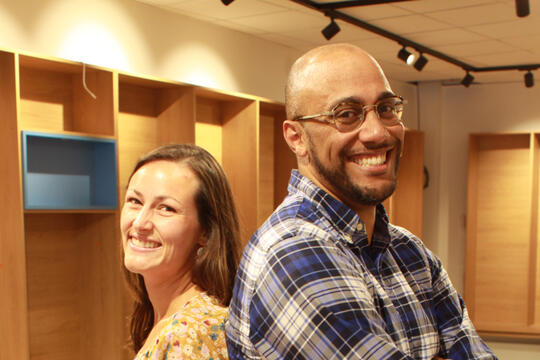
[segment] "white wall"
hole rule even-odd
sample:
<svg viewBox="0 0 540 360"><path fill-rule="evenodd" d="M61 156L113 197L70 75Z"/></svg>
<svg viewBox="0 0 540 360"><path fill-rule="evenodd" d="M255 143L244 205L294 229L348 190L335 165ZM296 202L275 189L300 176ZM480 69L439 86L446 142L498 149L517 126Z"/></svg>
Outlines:
<svg viewBox="0 0 540 360"><path fill-rule="evenodd" d="M254 37L167 12L132 0L0 0L0 46L7 49L28 51L43 55L65 58L138 74L150 75L205 86L257 95L277 100L283 99L283 84L290 65L299 54L290 48L267 41L257 41Z"/></svg>
<svg viewBox="0 0 540 360"><path fill-rule="evenodd" d="M283 102L285 80L289 69L295 59L301 54L297 51L279 44L258 39L252 36L164 11L133 0L0 0L0 49L29 51L41 55L59 57L143 75L147 75L220 89L256 95ZM416 94L411 85L395 82L394 87L404 88L406 95L414 107ZM416 112L413 119L412 124L416 124Z"/></svg>
<svg viewBox="0 0 540 360"><path fill-rule="evenodd" d="M439 83L420 83L419 88L419 128L425 132L425 162L430 172L431 185L424 193L424 239L427 245L439 255L448 271L453 282L459 292L463 293L466 232L465 225L466 210L467 178L468 134L476 132L540 132L540 86L526 88L521 80L514 83L476 85L466 88L459 86L443 86ZM495 341L489 342L501 359L540 359L540 345Z"/></svg>

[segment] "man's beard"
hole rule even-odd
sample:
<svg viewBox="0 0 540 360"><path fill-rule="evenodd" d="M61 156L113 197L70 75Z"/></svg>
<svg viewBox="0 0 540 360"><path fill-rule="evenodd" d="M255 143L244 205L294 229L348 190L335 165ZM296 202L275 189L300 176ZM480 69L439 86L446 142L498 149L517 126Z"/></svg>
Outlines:
<svg viewBox="0 0 540 360"><path fill-rule="evenodd" d="M352 182L345 170L346 156L341 152L339 156L339 164L335 168L331 169L322 164L314 149L313 144L309 138L310 146L310 155L314 165L319 174L323 177L327 184L331 185L336 193L336 196L340 196L341 201L348 204L354 203L362 205L373 206L379 204L392 195L396 187L397 181L397 172L399 164L399 158L396 158L395 175L391 183L387 184L381 189L371 188L366 186L362 187Z"/></svg>

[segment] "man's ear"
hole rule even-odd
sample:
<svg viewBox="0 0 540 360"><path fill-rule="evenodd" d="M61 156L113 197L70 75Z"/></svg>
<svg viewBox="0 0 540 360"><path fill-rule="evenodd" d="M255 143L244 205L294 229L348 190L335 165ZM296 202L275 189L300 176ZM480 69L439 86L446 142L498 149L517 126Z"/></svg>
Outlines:
<svg viewBox="0 0 540 360"><path fill-rule="evenodd" d="M304 157L307 153L307 147L305 135L305 131L301 123L297 121L289 120L285 120L283 123L283 132L284 138L287 143L289 147L299 158Z"/></svg>

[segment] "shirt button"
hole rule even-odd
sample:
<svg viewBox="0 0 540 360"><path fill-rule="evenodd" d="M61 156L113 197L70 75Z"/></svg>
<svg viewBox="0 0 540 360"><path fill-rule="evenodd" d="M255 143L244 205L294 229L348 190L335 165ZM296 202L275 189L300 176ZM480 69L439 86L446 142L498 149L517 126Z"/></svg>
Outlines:
<svg viewBox="0 0 540 360"><path fill-rule="evenodd" d="M357 231L363 231L364 229L364 224L360 222L358 223L357 224Z"/></svg>

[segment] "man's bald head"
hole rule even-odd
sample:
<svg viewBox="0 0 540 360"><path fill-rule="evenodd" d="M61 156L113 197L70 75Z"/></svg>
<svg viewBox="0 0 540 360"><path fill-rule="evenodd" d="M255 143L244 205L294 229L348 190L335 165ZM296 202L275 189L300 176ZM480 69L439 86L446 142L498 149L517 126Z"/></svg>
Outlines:
<svg viewBox="0 0 540 360"><path fill-rule="evenodd" d="M294 119L305 114L303 109L304 103L302 99L310 91L316 90L317 86L321 87L325 86L325 81L330 80L326 78L325 74L330 73L329 68L337 65L335 60L340 59L354 57L361 60L365 66L367 71L374 71L379 72L387 84L387 81L381 68L375 59L369 54L362 49L354 45L341 43L321 46L313 49L307 52L296 61L291 68L287 82L285 98L286 100L286 111L288 119ZM314 83L314 79L317 79L318 83Z"/></svg>

